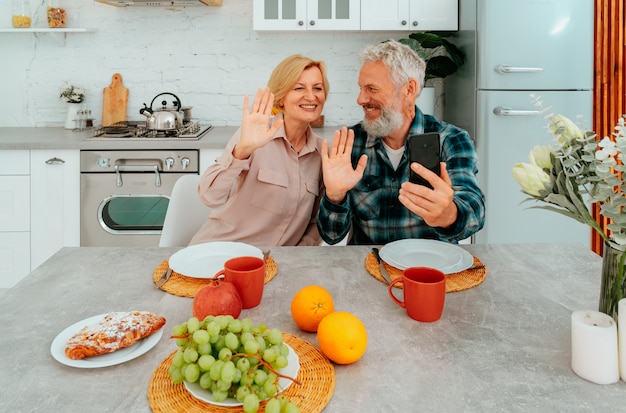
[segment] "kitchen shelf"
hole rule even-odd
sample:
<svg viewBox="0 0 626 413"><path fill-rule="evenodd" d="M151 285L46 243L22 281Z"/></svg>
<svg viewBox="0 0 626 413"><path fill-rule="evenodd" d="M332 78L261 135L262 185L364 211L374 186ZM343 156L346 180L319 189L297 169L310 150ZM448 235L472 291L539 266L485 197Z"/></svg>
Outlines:
<svg viewBox="0 0 626 413"><path fill-rule="evenodd" d="M98 29L82 28L0 28L0 33L79 33L94 32Z"/></svg>
<svg viewBox="0 0 626 413"><path fill-rule="evenodd" d="M49 33L51 37L57 41L61 46L64 46L66 41L66 37L68 33L83 33L94 32L98 29L88 28L52 28L44 27L36 28L30 27L32 28L0 28L0 33L35 33L35 37L39 33Z"/></svg>

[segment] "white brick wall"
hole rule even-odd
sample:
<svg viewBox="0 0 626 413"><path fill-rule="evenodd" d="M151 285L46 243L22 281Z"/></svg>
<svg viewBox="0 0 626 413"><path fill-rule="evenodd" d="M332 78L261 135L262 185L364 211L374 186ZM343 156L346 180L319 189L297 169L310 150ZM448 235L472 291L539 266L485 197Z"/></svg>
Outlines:
<svg viewBox="0 0 626 413"><path fill-rule="evenodd" d="M65 81L87 88L87 102L98 125L101 117L102 89L109 85L113 74L120 73L129 92L128 114L130 119L140 119L139 110L144 102L149 105L153 97L162 92L171 92L177 95L185 106L192 106L192 117L216 126L239 125L243 94L254 94L257 88L264 86L274 66L285 57L296 52L325 61L328 67L331 90L324 112L327 125L351 124L359 120L362 112L355 102L357 95L358 52L366 45L387 39L406 37L406 32L295 32L259 33L252 30L252 0L223 0L223 7L194 7L177 10L140 7L118 8L93 1L77 0L59 0L68 12L68 27L96 28L95 33L53 33L0 33L0 127L63 126L65 115L65 103L57 97ZM45 27L45 9L39 0L30 0L34 27ZM11 1L1 1L0 6L0 27L11 27Z"/></svg>

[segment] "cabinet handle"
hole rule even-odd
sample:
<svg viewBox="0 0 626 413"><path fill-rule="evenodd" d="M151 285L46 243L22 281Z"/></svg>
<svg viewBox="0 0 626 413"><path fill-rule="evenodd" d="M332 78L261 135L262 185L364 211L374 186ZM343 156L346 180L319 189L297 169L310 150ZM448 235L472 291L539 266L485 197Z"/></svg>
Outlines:
<svg viewBox="0 0 626 413"><path fill-rule="evenodd" d="M298 25L301 26L305 25L304 24L304 22L302 21L298 21Z"/></svg>
<svg viewBox="0 0 626 413"><path fill-rule="evenodd" d="M406 26L408 22L406 20L402 20L401 23L402 26Z"/></svg>
<svg viewBox="0 0 626 413"><path fill-rule="evenodd" d="M503 64L494 67L494 71L498 73L504 74L509 73L529 73L540 72L545 69L538 67L516 67Z"/></svg>
<svg viewBox="0 0 626 413"><path fill-rule="evenodd" d="M413 21L412 24L414 26L418 26L418 21Z"/></svg>
<svg viewBox="0 0 626 413"><path fill-rule="evenodd" d="M61 165L65 163L65 161L59 158L55 157L54 157L45 161L46 164L51 165Z"/></svg>
<svg viewBox="0 0 626 413"><path fill-rule="evenodd" d="M542 115L547 111L545 110L540 111L536 110L517 110L507 107L500 106L493 109L493 113L498 116L535 116Z"/></svg>
<svg viewBox="0 0 626 413"><path fill-rule="evenodd" d="M316 25L315 24L315 21L313 20L311 20L309 24L312 26Z"/></svg>

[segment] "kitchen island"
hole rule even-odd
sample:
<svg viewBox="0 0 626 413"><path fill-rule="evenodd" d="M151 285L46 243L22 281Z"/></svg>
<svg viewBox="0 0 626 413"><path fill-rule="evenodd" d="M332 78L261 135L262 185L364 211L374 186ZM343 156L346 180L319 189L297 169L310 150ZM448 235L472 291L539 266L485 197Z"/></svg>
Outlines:
<svg viewBox="0 0 626 413"><path fill-rule="evenodd" d="M277 247L270 250L279 272L266 286L262 303L254 309L244 310L241 315L277 328L317 345L315 334L303 332L292 321L289 308L292 296L305 285L319 284L332 293L336 311L351 311L363 321L370 337L364 358L349 366L335 365L336 382L333 395L323 412L337 413L352 412L608 412L623 409L626 392L625 382L602 386L585 381L571 370L570 318L573 310L596 309L600 283L601 259L582 245L508 244L504 245L462 245L487 266L487 278L472 289L447 294L442 319L433 323L415 322L387 296L387 286L369 274L364 264L370 249L364 246L332 247ZM148 388L153 372L177 347L169 337L172 327L190 317L192 299L172 295L153 287L153 271L178 248L70 248L66 246L0 298L0 342L5 354L0 360L0 412L149 412ZM50 346L55 337L68 326L100 313L149 309L166 317L165 332L154 348L139 357L119 365L94 369L72 368L57 362L51 355Z"/></svg>

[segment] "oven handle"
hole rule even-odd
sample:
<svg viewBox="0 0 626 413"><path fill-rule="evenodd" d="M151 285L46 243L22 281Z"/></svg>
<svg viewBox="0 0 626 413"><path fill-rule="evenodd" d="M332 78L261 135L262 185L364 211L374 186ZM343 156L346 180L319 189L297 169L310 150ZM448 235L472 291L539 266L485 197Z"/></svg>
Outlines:
<svg viewBox="0 0 626 413"><path fill-rule="evenodd" d="M122 188L123 184L121 172L147 172L154 171L155 175L155 186L160 188L162 184L159 169L159 164L149 165L133 165L125 164L123 165L119 164L115 164L116 182L116 186Z"/></svg>

